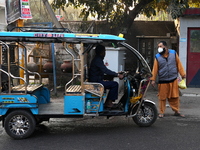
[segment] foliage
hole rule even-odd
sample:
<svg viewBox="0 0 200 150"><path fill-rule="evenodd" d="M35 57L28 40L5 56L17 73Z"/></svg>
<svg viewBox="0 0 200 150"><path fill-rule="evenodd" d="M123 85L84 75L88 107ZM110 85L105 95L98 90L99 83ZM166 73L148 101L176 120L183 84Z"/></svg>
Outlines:
<svg viewBox="0 0 200 150"><path fill-rule="evenodd" d="M52 22L52 20L49 14L44 5L42 0L29 0L30 10L31 8L32 19L30 19L24 22L30 23L43 22ZM76 8L75 10L73 6L67 7L65 6L63 10L62 15L65 21L67 20L70 21L75 20L75 21L79 20L83 19L79 17L81 12L81 7L77 9ZM56 10L55 9L55 14L58 15L58 11Z"/></svg>
<svg viewBox="0 0 200 150"><path fill-rule="evenodd" d="M162 10L168 13L172 16L173 19L180 17L187 7L191 6L195 7L199 7L200 3L199 0L53 0L52 2L52 6L54 9L62 7L60 8L64 9L66 5L67 7L72 6L75 8L79 8L80 6L84 6L80 15L81 16L83 16L83 20L87 20L88 16L90 15L97 18L99 20L105 20L105 19L109 22L111 22L113 26L115 25L122 26L126 28L130 28L131 25L134 20L137 16L138 14L142 13L148 17L152 16L152 15L156 16L156 10L158 12Z"/></svg>
<svg viewBox="0 0 200 150"><path fill-rule="evenodd" d="M75 10L73 6L67 6L69 7L65 6L63 10L62 8L63 13L60 14L62 14L64 19L62 20L67 21L81 21L82 19L80 16L81 11L82 7L80 7L76 9Z"/></svg>
<svg viewBox="0 0 200 150"><path fill-rule="evenodd" d="M41 1L35 0L29 0L30 9L31 11L32 19L28 19L28 20L24 22L30 23L45 22L52 22L52 20L46 9L46 8L43 4L42 0Z"/></svg>

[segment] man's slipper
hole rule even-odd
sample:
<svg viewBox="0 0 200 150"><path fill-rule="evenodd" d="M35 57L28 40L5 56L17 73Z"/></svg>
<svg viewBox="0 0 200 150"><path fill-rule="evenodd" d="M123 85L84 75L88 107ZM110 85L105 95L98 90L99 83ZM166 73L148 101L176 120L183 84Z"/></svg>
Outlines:
<svg viewBox="0 0 200 150"><path fill-rule="evenodd" d="M159 118L163 118L164 116L164 114L159 114L159 116L158 114Z"/></svg>
<svg viewBox="0 0 200 150"><path fill-rule="evenodd" d="M111 107L104 105L104 108L109 109L114 109L118 107L118 105L117 104L113 104L112 107Z"/></svg>
<svg viewBox="0 0 200 150"><path fill-rule="evenodd" d="M185 118L185 116L183 114L179 113L174 113L174 116L177 116Z"/></svg>

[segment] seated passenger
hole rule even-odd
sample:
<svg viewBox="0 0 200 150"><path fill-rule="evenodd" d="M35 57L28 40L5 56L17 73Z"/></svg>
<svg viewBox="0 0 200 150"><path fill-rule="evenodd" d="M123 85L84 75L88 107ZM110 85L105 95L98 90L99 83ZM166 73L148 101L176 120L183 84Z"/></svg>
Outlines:
<svg viewBox="0 0 200 150"><path fill-rule="evenodd" d="M104 81L104 74L110 75L116 77L120 77L118 78L122 79L125 77L121 74L119 74L115 72L108 69L104 64L103 60L105 56L105 47L102 45L98 45L95 50L96 54L94 58L91 63L89 70L89 82L97 82L101 83L104 87L105 89L109 89L110 90L107 97L106 101L104 105L104 107L112 108L113 107L113 103L118 97L118 83L115 81Z"/></svg>

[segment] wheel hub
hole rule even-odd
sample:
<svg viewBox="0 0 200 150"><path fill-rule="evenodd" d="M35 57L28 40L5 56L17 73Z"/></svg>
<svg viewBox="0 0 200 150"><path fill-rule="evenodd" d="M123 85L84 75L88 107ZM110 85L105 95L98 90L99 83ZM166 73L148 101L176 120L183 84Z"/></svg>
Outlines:
<svg viewBox="0 0 200 150"><path fill-rule="evenodd" d="M21 120L17 120L16 124L14 125L18 128L21 128L23 124L23 121Z"/></svg>
<svg viewBox="0 0 200 150"><path fill-rule="evenodd" d="M152 112L150 108L144 108L144 109L139 111L138 116L139 120L144 123L150 122L153 118L153 114L150 112Z"/></svg>
<svg viewBox="0 0 200 150"><path fill-rule="evenodd" d="M10 131L15 134L18 135L22 135L26 133L29 128L29 124L28 119L24 116L13 116L13 119L12 117L9 123L10 125Z"/></svg>

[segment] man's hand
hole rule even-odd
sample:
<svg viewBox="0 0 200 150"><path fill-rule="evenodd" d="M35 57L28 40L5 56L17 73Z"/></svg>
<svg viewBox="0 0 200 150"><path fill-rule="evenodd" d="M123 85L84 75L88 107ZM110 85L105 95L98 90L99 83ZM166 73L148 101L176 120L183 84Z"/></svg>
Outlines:
<svg viewBox="0 0 200 150"><path fill-rule="evenodd" d="M122 74L118 74L119 79L122 80L124 77Z"/></svg>
<svg viewBox="0 0 200 150"><path fill-rule="evenodd" d="M155 88L155 81L151 81L151 85Z"/></svg>

